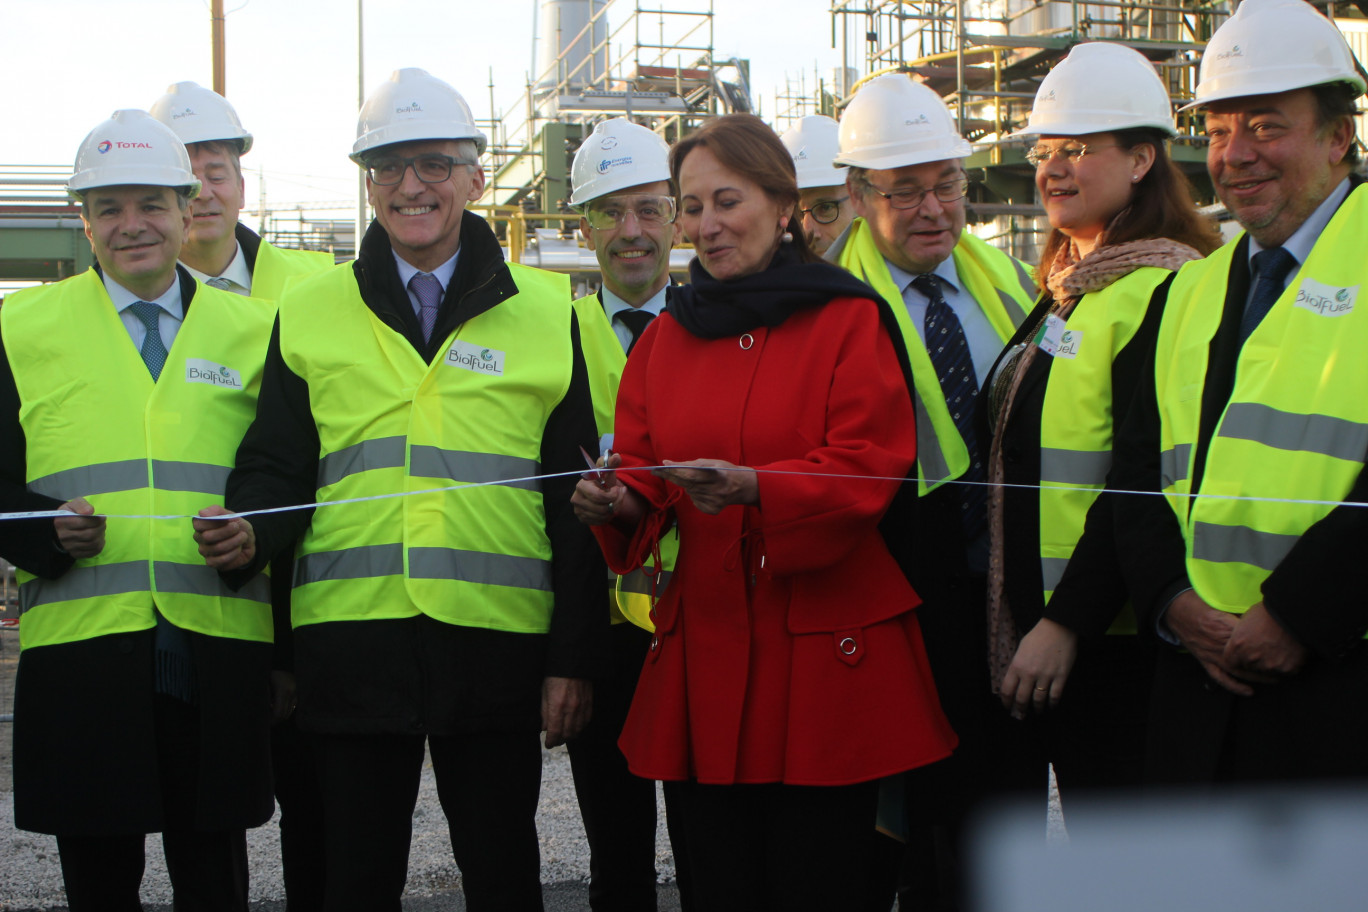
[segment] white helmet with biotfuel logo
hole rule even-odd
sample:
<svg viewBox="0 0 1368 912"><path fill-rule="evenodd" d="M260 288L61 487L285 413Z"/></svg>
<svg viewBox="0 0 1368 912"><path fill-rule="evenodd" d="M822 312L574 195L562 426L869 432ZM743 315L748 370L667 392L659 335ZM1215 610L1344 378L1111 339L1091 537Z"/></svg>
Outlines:
<svg viewBox="0 0 1368 912"><path fill-rule="evenodd" d="M229 142L237 145L239 154L245 154L252 148L253 138L244 128L233 106L221 95L190 81L184 81L169 86L166 93L151 106L149 113L159 121L171 128L186 146L202 142Z"/></svg>
<svg viewBox="0 0 1368 912"><path fill-rule="evenodd" d="M815 114L806 116L782 135L781 139L793 159L796 171L798 188L802 190L843 185L846 179L846 166L832 164L840 150L840 125L833 119L824 115Z"/></svg>
<svg viewBox="0 0 1368 912"><path fill-rule="evenodd" d="M876 77L859 89L841 117L839 135L839 153L834 164L876 170L884 170L936 161L962 159L971 154L973 148L957 131L952 117L943 100L930 88L903 74L893 73Z"/></svg>
<svg viewBox="0 0 1368 912"><path fill-rule="evenodd" d="M363 167L370 152L385 146L406 142L430 140L468 140L475 143L477 154L483 154L487 143L487 136L476 127L470 106L454 88L419 68L403 68L393 72L388 80L368 98L359 113L356 138L350 158Z"/></svg>

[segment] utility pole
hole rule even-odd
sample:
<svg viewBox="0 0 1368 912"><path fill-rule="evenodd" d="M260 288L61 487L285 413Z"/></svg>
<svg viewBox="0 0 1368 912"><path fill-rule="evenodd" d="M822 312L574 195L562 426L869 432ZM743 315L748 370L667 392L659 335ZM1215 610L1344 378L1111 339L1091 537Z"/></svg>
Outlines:
<svg viewBox="0 0 1368 912"><path fill-rule="evenodd" d="M363 8L364 0L357 0L357 72L358 98L357 107L359 111L365 102L364 64L364 17ZM368 224L365 173L364 169L359 169L358 180L358 204L355 231L354 256L359 256L359 250L363 235Z"/></svg>
<svg viewBox="0 0 1368 912"><path fill-rule="evenodd" d="M212 71L213 90L219 94L226 97L225 55L225 17L223 0L211 0L211 21Z"/></svg>

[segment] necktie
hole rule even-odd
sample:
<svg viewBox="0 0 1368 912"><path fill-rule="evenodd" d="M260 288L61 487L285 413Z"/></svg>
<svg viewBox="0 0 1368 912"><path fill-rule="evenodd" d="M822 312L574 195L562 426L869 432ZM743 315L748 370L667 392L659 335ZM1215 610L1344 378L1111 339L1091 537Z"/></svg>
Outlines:
<svg viewBox="0 0 1368 912"><path fill-rule="evenodd" d="M221 276L206 279L205 284L214 288L229 291L235 291L237 285L231 280Z"/></svg>
<svg viewBox="0 0 1368 912"><path fill-rule="evenodd" d="M430 340L435 325L442 295L442 285L434 275L420 272L414 275L408 283L409 290L417 297L420 305L419 317L425 343Z"/></svg>
<svg viewBox="0 0 1368 912"><path fill-rule="evenodd" d="M944 299L939 280L935 275L926 274L915 277L911 285L929 298L924 324L925 343L953 421L968 450L971 464L960 480L971 482L984 482L986 476L976 439L974 420L978 389L970 349L960 320ZM986 490L982 484L960 485L961 518L967 541L972 543L980 538L986 527Z"/></svg>
<svg viewBox="0 0 1368 912"><path fill-rule="evenodd" d="M628 328L631 333L632 338L627 350L628 355L632 351L648 324L655 318L653 313L637 309L618 311L615 318Z"/></svg>
<svg viewBox="0 0 1368 912"><path fill-rule="evenodd" d="M154 381L158 380L167 358L167 351L159 330L159 319L161 308L153 303L139 301L129 307L145 326L146 332L140 351L142 357Z"/></svg>
<svg viewBox="0 0 1368 912"><path fill-rule="evenodd" d="M1295 257L1282 247L1274 247L1256 253L1252 259L1255 286L1240 324L1240 340L1242 345L1270 310L1284 289L1283 282L1287 275L1297 264Z"/></svg>

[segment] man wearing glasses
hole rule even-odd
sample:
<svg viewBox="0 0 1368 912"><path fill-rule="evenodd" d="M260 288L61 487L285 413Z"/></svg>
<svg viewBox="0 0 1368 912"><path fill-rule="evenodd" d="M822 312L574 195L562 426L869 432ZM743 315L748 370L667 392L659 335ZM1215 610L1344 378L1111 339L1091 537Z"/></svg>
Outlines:
<svg viewBox="0 0 1368 912"><path fill-rule="evenodd" d="M354 263L290 285L282 299L259 412L240 449L225 500L234 511L331 501L326 507L194 523L203 556L233 582L248 579L287 544L298 539L292 606L301 728L313 734L326 819L326 908L398 912L406 877L412 818L427 749L469 909L541 909L539 850L535 822L541 767L538 731L552 747L577 734L587 720L606 610L603 558L568 503L577 476L529 478L584 469L580 449L596 445L592 404L567 278L507 263L490 226L466 208L485 188L478 157L486 143L461 95L421 69L398 70L362 107L352 158L365 168L375 217Z"/></svg>
<svg viewBox="0 0 1368 912"><path fill-rule="evenodd" d="M808 115L782 135L781 139L793 158L798 182L803 229L814 252L822 256L850 225L855 215L846 186L846 167L832 164L839 151L839 124L826 115Z"/></svg>
<svg viewBox="0 0 1368 912"><path fill-rule="evenodd" d="M646 328L665 308L671 251L677 238L676 205L669 179L668 145L653 131L621 117L600 122L577 150L571 169L573 192L569 203L581 211L580 227L587 247L595 253L603 279L599 292L574 301L593 390L596 419L604 450L611 448L616 395L627 357ZM590 907L595 912L649 912L656 908L655 838L657 814L654 782L631 775L617 744L651 640L650 632L627 621L649 624L651 578L641 569L618 582L618 597L610 607L610 671L595 683L593 719L580 736L568 743L577 795L591 852ZM688 886L683 870L686 860L676 844L676 867L684 908L688 910ZM670 553L666 573L674 561L668 538L662 548ZM619 600L629 609L627 617L617 604ZM666 783L667 806L671 785Z"/></svg>
<svg viewBox="0 0 1368 912"><path fill-rule="evenodd" d="M907 574L924 601L918 612L941 703L961 741L953 758L907 776L908 806L913 812L912 861L953 858L962 826L972 805L991 789L1012 786L1015 773L1001 759L1010 756L1011 722L992 692L987 661L986 586L988 543L986 471L987 444L975 427L977 393L998 353L1031 308L1036 288L1027 267L965 231L967 181L962 161L973 150L957 132L943 101L932 90L899 73L871 79L853 98L840 123L840 151L834 163L850 166L846 184L858 219L826 255L877 289L893 307L909 351L917 402L919 518ZM956 902L958 866L941 864L935 877L920 871L915 878L923 895L904 899L934 907Z"/></svg>

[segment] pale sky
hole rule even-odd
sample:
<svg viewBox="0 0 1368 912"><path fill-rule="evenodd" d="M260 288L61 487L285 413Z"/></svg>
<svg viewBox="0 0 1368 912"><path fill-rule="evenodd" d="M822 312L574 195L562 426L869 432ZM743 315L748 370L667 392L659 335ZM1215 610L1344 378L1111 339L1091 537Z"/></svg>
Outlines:
<svg viewBox="0 0 1368 912"><path fill-rule="evenodd" d="M148 108L173 82L189 80L212 85L209 0L6 0L0 7L0 165L47 164L70 166L82 137L117 108ZM356 0L226 0L227 93L256 143L244 160L249 207L257 200L255 173L263 168L271 203L353 199L357 170L346 158L354 138L357 107ZM367 0L365 26L367 95L397 67L420 66L461 90L480 119L490 116L489 73L494 68L496 106L506 110L521 94L526 73L531 69L535 0ZM828 80L841 55L830 47L829 0L715 0L714 43L716 58L747 57L752 61L752 93L768 118L774 114L774 91L804 72L810 89L815 66ZM611 28L636 4L621 0L608 13ZM706 9L706 0L677 0L663 4L670 9Z"/></svg>

